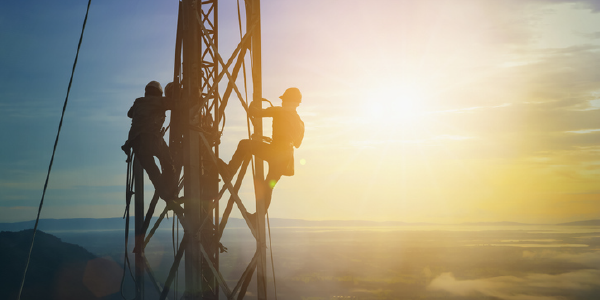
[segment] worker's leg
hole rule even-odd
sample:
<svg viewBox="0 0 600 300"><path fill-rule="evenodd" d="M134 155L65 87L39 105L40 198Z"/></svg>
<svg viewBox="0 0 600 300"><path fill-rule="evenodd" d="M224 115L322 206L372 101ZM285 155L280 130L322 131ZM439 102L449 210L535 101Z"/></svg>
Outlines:
<svg viewBox="0 0 600 300"><path fill-rule="evenodd" d="M152 183L161 196L162 185L161 181L162 177L157 165L154 160L154 158L152 138L143 135L139 135L133 143L133 149L136 159L139 160L142 166L148 175L149 178Z"/></svg>
<svg viewBox="0 0 600 300"><path fill-rule="evenodd" d="M133 148L137 159L139 159L150 180L153 184L155 189L164 200L172 200L174 193L173 191L169 189L169 183L165 181L166 179L160 171L154 160L154 156L159 156L160 142L159 144L161 138L149 135L140 135L135 141ZM161 160L161 166L164 170L163 162ZM165 163L167 163L165 159Z"/></svg>
<svg viewBox="0 0 600 300"><path fill-rule="evenodd" d="M265 202L267 210L269 208L273 191L277 183L283 175L293 175L293 169L290 174L289 168L293 165L293 152L292 148L273 145L269 145L268 149L264 149L266 157L265 160L267 160L269 164L269 170L265 180Z"/></svg>
<svg viewBox="0 0 600 300"><path fill-rule="evenodd" d="M236 173L238 168L239 168L245 157L250 155L251 154L250 149L251 140L246 139L242 139L238 144L238 146L236 150L228 164L228 168L230 173L229 175L232 176Z"/></svg>
<svg viewBox="0 0 600 300"><path fill-rule="evenodd" d="M167 196L171 198L176 198L178 194L178 178L171 154L169 148L162 138L159 138L158 143L158 147L157 156L160 162L162 170L162 181L166 189Z"/></svg>
<svg viewBox="0 0 600 300"><path fill-rule="evenodd" d="M265 188L265 208L267 211L270 205L273 191L273 190L275 186L282 176L280 172L278 172L275 170L269 170L269 172L266 177L265 182L266 187Z"/></svg>
<svg viewBox="0 0 600 300"><path fill-rule="evenodd" d="M251 140L245 139L240 141L237 148L228 165L231 175L235 174L245 158L246 159L251 155L255 155L262 159L268 160L270 148L270 145L261 141L257 140Z"/></svg>

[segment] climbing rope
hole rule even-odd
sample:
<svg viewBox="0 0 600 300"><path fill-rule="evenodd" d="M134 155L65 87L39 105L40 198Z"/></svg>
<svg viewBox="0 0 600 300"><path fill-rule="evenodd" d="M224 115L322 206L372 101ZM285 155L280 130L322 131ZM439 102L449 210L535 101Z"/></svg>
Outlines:
<svg viewBox="0 0 600 300"><path fill-rule="evenodd" d="M34 227L29 251L28 253L27 260L20 287L17 299L20 300L28 268L30 261L36 233L47 187L52 167L57 146L68 101L68 99L72 83L80 49L85 28L88 16L91 0L89 0L85 16L79 41L70 79L68 86L66 97L64 103L56 137L50 162L43 190L42 196L40 202Z"/></svg>
<svg viewBox="0 0 600 300"><path fill-rule="evenodd" d="M174 261L176 259L176 255L179 250L179 222L175 213L173 211L173 225L172 229L173 251L173 257ZM177 269L175 276L175 279L173 291L173 295L174 299L179 299L178 296L178 288L179 290L178 284L179 280L178 271ZM176 235L175 232L175 227L176 229Z"/></svg>
<svg viewBox="0 0 600 300"><path fill-rule="evenodd" d="M270 252L271 262L273 277L274 287L275 295L275 299L277 300L277 291L276 280L274 262L272 248L272 242L271 233L269 216L268 211L266 213L267 217L267 221L269 237L269 248Z"/></svg>
<svg viewBox="0 0 600 300"><path fill-rule="evenodd" d="M124 265L123 273L121 278L120 289L121 296L124 300L126 298L123 292L124 283L126 275L126 269L129 270L130 275L135 283L135 278L132 272L131 268L131 264L128 257L128 240L129 232L130 210L131 197L134 193L133 192L133 183L135 179L134 177L133 166L134 157L133 153L128 153L127 164L126 189L126 206L123 218L125 219L125 237L124 256L123 267Z"/></svg>

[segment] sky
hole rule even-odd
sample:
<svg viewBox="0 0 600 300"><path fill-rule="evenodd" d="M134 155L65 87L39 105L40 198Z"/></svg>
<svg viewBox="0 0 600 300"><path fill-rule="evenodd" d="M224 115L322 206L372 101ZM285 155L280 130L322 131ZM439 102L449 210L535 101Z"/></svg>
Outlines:
<svg viewBox="0 0 600 300"><path fill-rule="evenodd" d="M522 0L482 0L362 1L346 0L308 1L261 1L263 76L263 96L279 105L278 97L289 87L299 87L304 97L298 111L307 126L304 142L296 152L296 176L282 178L275 189L269 217L317 220L363 220L446 223L509 221L529 223L556 223L599 218L600 209L600 69L594 64L600 60L600 1ZM126 162L121 148L131 124L125 113L149 81L156 80L165 85L172 80L177 11L177 1L93 1L92 4L41 218L98 218L123 216ZM4 114L0 122L0 223L35 219L82 25L87 1L45 1L26 0L0 2L0 110ZM219 50L228 58L238 41L236 1L229 0L219 3ZM246 137L245 117L237 100L231 99L220 154L227 162L239 140ZM240 194L245 204L254 211L250 176ZM153 186L147 181L147 195Z"/></svg>

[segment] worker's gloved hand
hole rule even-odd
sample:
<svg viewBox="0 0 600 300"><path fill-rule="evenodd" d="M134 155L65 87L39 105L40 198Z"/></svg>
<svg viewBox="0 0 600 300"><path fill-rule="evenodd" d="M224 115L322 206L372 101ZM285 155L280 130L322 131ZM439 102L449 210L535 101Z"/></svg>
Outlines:
<svg viewBox="0 0 600 300"><path fill-rule="evenodd" d="M253 113L261 109L262 109L262 102L258 101L252 101L250 104L249 108L251 113Z"/></svg>
<svg viewBox="0 0 600 300"><path fill-rule="evenodd" d="M127 159L126 162L131 162L131 144L129 140L127 140L121 147L121 148L125 153L127 155Z"/></svg>
<svg viewBox="0 0 600 300"><path fill-rule="evenodd" d="M252 101L249 106L248 113L251 119L253 125L256 126L255 122L257 122L261 120L260 117L260 113L262 109L262 106L261 101Z"/></svg>
<svg viewBox="0 0 600 300"><path fill-rule="evenodd" d="M265 136L260 135L255 133L256 134L252 134L252 139L256 139L266 142L270 143L272 142L272 138Z"/></svg>

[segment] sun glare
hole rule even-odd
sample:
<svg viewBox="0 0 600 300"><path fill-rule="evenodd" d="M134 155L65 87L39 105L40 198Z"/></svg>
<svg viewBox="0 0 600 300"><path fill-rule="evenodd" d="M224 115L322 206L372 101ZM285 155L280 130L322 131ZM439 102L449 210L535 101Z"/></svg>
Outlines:
<svg viewBox="0 0 600 300"><path fill-rule="evenodd" d="M400 89L387 89L369 93L368 101L369 105L366 109L366 117L368 122L374 125L396 125L415 126L421 118L426 113L425 106L426 97L422 92L412 89Z"/></svg>

